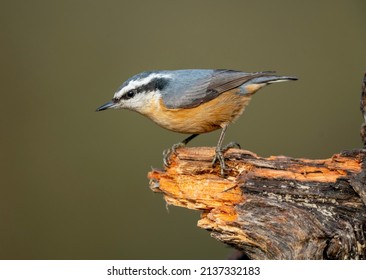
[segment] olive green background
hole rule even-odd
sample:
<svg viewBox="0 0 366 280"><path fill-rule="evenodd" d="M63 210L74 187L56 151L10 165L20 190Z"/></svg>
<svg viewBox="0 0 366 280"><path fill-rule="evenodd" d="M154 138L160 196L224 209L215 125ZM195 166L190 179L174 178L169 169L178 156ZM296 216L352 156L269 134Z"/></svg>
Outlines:
<svg viewBox="0 0 366 280"><path fill-rule="evenodd" d="M248 71L276 70L281 74L298 76L300 81L277 84L267 87L256 94L243 116L227 130L226 141L236 140L245 148L262 156L277 155L312 158L326 158L342 150L361 147L359 129L362 120L359 110L361 80L366 69L366 4L365 0L339 1L89 1L0 1L1 70L0 203L0 259L222 259L230 255L231 249L211 238L208 232L195 227L200 213L171 206L167 209L162 196L153 193L148 187L147 172L153 167L162 167L162 151L187 136L164 130L149 120L133 112L112 110L96 113L95 109L111 99L114 92L124 80L141 71L155 69L224 68ZM197 137L191 145L214 146L218 139L219 131Z"/></svg>

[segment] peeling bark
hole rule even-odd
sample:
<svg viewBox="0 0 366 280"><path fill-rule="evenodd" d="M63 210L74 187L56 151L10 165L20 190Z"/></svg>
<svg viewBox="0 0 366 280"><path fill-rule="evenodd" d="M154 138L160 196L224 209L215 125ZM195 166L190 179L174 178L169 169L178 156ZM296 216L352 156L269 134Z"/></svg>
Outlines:
<svg viewBox="0 0 366 280"><path fill-rule="evenodd" d="M363 149L335 155L331 159L320 160L296 159L282 156L278 157L261 158L248 151L232 149L225 154L231 172L227 178L220 177L219 167L212 169L210 164L215 150L211 148L181 148L173 159L172 165L165 171L153 171L149 173L152 191L163 193L166 203L203 211L197 226L211 231L211 235L217 239L236 248L252 259L366 259L366 220L365 191L363 165L366 153Z"/></svg>

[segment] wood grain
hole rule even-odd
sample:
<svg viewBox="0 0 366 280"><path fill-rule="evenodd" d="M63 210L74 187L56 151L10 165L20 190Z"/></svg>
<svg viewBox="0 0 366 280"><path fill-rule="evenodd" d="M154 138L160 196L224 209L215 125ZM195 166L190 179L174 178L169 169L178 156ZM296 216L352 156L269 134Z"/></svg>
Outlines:
<svg viewBox="0 0 366 280"><path fill-rule="evenodd" d="M227 164L231 170L226 178L221 178L218 165L213 169L210 164L214 154L214 148L180 148L172 159L172 165L164 171L153 170L149 174L151 190L162 193L167 203L174 205L202 211L198 226L211 232L213 237L236 248L251 259L366 259L366 222L364 158L366 154L364 150L347 151L324 160L297 159L283 156L262 158L248 151L231 148L225 155Z"/></svg>

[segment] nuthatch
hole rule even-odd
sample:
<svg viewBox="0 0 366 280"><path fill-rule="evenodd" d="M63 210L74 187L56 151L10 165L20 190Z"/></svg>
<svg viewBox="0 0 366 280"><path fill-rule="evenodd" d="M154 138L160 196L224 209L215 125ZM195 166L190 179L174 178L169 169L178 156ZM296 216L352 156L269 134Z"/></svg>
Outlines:
<svg viewBox="0 0 366 280"><path fill-rule="evenodd" d="M296 77L286 76L278 76L273 72L259 72L249 73L231 70L203 70L195 69L193 70L153 71L143 72L132 77L125 81L117 91L111 101L99 107L96 111L101 111L109 108L118 109L124 108L135 111L149 118L162 127L173 131L192 135L164 152L164 164L169 165L169 157L179 147L183 146L200 134L210 132L220 128L222 131L215 152L215 156L212 162L213 166L218 160L221 167L221 173L223 176L226 168L223 154L228 148L239 145L233 142L222 148L223 140L227 127L241 115L253 94L262 87L272 83L298 79Z"/></svg>

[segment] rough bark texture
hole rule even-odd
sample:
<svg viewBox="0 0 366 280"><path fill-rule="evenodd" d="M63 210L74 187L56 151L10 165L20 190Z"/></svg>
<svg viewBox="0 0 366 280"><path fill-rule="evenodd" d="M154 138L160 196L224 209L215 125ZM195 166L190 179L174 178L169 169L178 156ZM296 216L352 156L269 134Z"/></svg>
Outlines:
<svg viewBox="0 0 366 280"><path fill-rule="evenodd" d="M366 152L362 150L358 150L342 153L325 160L296 159L283 156L279 157L261 158L245 150L231 149L226 154L227 162L232 170L227 178L221 178L218 168L212 169L210 164L214 153L214 148L181 148L173 159L171 166L165 171L153 171L149 173L152 190L163 193L167 203L202 211L198 226L211 231L211 235L221 241L231 245L244 253L252 259L366 259L366 200L365 175L363 168Z"/></svg>
<svg viewBox="0 0 366 280"><path fill-rule="evenodd" d="M153 170L149 174L151 189L156 192L163 193L166 203L202 211L198 226L210 231L212 236L221 241L234 247L251 259L366 259L366 172L365 168L366 150L345 151L328 159L320 160L298 159L282 156L263 158L245 150L231 149L225 153L226 163L231 170L226 178L221 178L219 167L212 168L211 163L214 153L214 148L182 148L171 158L172 164L164 171ZM361 100L361 111L365 118L366 98L365 79L363 85L363 92ZM361 128L362 140L366 143L365 124Z"/></svg>

